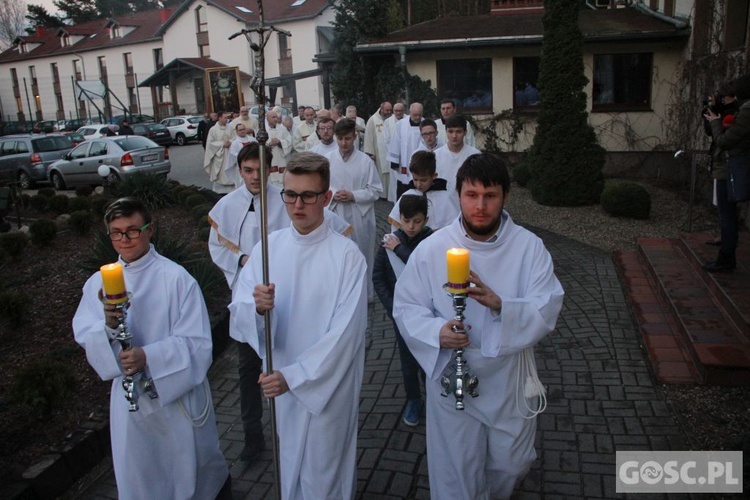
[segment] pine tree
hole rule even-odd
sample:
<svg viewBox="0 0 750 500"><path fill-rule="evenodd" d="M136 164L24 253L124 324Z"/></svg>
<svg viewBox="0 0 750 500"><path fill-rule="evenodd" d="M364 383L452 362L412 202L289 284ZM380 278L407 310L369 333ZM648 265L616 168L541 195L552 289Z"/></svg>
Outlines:
<svg viewBox="0 0 750 500"><path fill-rule="evenodd" d="M64 26L64 21L57 16L50 14L45 7L41 5L29 4L27 7L27 12L26 19L28 22L27 33L31 34L35 32L37 27L57 28Z"/></svg>
<svg viewBox="0 0 750 500"><path fill-rule="evenodd" d="M541 204L559 206L573 206L599 203L600 197L604 184L602 170L605 158L605 151L598 143L594 130L589 124L584 89L588 79L584 76L583 53L583 36L578 25L580 0L544 0L545 13L543 17L544 37L540 68L539 85L542 103L534 142L525 160L530 176L529 186L534 199Z"/></svg>

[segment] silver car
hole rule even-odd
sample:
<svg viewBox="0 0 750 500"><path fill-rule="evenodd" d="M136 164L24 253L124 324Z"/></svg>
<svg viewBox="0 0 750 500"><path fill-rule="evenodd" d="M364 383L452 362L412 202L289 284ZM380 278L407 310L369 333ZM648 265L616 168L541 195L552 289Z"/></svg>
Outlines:
<svg viewBox="0 0 750 500"><path fill-rule="evenodd" d="M48 168L48 177L51 184L58 190L83 184L96 185L102 184L102 178L97 170L104 164L109 167L109 181L114 182L135 172L143 172L167 176L171 170L168 149L142 136L119 136L87 140L70 151L64 158L53 163Z"/></svg>

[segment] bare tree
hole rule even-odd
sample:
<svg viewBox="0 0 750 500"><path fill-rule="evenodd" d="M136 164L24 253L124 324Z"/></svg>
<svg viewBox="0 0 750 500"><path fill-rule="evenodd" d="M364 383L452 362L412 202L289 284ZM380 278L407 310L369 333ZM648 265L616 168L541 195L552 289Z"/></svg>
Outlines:
<svg viewBox="0 0 750 500"><path fill-rule="evenodd" d="M27 8L24 0L0 0L0 50L5 50L10 46L15 38L19 35L25 34L24 29L26 22L25 16Z"/></svg>

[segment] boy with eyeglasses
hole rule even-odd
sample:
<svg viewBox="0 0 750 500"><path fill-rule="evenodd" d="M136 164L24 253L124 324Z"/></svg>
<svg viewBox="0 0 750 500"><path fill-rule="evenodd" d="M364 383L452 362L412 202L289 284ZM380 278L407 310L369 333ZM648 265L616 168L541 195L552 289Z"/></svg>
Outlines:
<svg viewBox="0 0 750 500"><path fill-rule="evenodd" d="M266 343L264 314L270 310L274 372L261 374L260 384L265 396L276 400L281 479L281 498L354 498L356 491L356 454L359 396L363 376L365 331L367 322L366 262L360 251L352 241L332 231L325 222L325 206L331 201L329 160L311 152L302 152L291 158L283 175L284 187L281 198L292 221L291 226L268 235L270 285L263 284L262 257L257 244L241 274L231 307L231 337L251 346L265 358Z"/></svg>
<svg viewBox="0 0 750 500"><path fill-rule="evenodd" d="M370 157L355 148L354 143L356 139L356 125L354 121L345 118L336 123L334 131L339 150L326 155L330 163L332 198L329 209L342 217L353 226L355 240L366 259L368 270L368 297L371 302L374 298L374 289L371 283L375 249L376 223L374 206L384 189L376 166Z"/></svg>
<svg viewBox="0 0 750 500"><path fill-rule="evenodd" d="M84 285L82 298L73 320L74 339L85 349L89 363L103 380L112 380L110 403L110 428L113 462L120 499L162 498L231 498L231 480L219 443L210 388L206 375L212 360L212 340L207 311L199 286L184 268L157 253L150 241L154 231L151 215L142 202L133 198L121 198L108 207L104 219L109 237L122 265L126 288L130 295L126 319L127 331L133 335L131 348L124 352L115 338L122 313L112 305L103 303L101 272L95 273ZM140 372L152 380L157 398L139 397L139 410L131 412L122 387L122 378Z"/></svg>

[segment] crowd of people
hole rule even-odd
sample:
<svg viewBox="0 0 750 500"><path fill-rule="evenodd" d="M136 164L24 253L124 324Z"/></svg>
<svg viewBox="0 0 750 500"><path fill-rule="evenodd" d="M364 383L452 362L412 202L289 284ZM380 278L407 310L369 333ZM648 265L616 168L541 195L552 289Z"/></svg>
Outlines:
<svg viewBox="0 0 750 500"><path fill-rule="evenodd" d="M356 492L356 454L359 396L363 378L368 303L380 298L393 324L402 369L405 425L415 427L426 420L430 487L432 498L507 498L534 462L535 415L519 410L518 398L527 398L521 368L525 353L554 329L564 293L554 273L551 257L540 239L516 224L504 209L511 181L503 159L476 150L470 124L449 100L442 103L440 119L424 118L422 105L383 102L367 122L358 118L354 107L340 115L305 107L289 132L277 107L268 112L266 127L270 137L264 156L254 136L259 127L244 107L236 118L218 112L215 125L202 127L206 169L217 192L226 192L210 213L209 251L231 287L230 334L238 343L240 402L245 444L239 458L251 463L266 447L262 426L263 397L276 400L282 498L353 498ZM206 374L210 360L210 334L203 300L195 282L182 268L159 255L150 243L155 221L139 201L125 198L110 206L105 221L110 238L120 257L130 298L127 318L135 347L126 349L112 339L123 312L102 300L100 272L89 278L74 323L75 336L102 379L113 380L111 407L114 463L120 498L143 498L157 476L162 498L225 498L231 494L231 480L220 452ZM486 389L457 412L454 399L441 397L441 380L459 347ZM455 247L470 249L471 263L464 321L456 321L452 300L443 288L446 281L446 250ZM145 399L139 412L130 412L121 388L122 378L137 372L147 373L159 397ZM269 283L264 282L260 215L261 155L269 171L266 208ZM377 242L375 203L381 197L395 202L388 219L393 231ZM263 370L269 324L274 371Z"/></svg>

